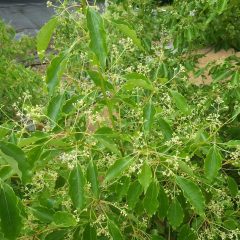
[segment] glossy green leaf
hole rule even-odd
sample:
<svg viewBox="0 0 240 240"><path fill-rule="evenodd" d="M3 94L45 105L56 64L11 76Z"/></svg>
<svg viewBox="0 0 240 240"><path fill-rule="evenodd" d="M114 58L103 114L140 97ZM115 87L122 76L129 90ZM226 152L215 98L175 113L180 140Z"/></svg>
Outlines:
<svg viewBox="0 0 240 240"><path fill-rule="evenodd" d="M179 231L178 236L178 240L196 240L197 238L196 234L194 232L190 227L188 224L186 224L182 226Z"/></svg>
<svg viewBox="0 0 240 240"><path fill-rule="evenodd" d="M143 128L145 132L145 133L149 133L152 127L154 120L154 116L156 112L155 108L152 102L150 101L151 102L147 103L143 110L143 118L144 122L143 124Z"/></svg>
<svg viewBox="0 0 240 240"><path fill-rule="evenodd" d="M236 197L238 194L238 185L234 178L233 178L229 176L228 175L227 184L228 182L228 187L232 197Z"/></svg>
<svg viewBox="0 0 240 240"><path fill-rule="evenodd" d="M227 147L232 148L238 148L236 147L240 146L240 140L231 140L229 141L225 143L224 143Z"/></svg>
<svg viewBox="0 0 240 240"><path fill-rule="evenodd" d="M134 161L134 158L128 157L123 157L125 158L118 159L108 170L106 174L105 180L103 181L108 182L114 179L115 178L119 177L125 170L127 170Z"/></svg>
<svg viewBox="0 0 240 240"><path fill-rule="evenodd" d="M63 94L59 94L51 99L48 106L47 111L47 115L51 121L53 126L55 126L57 123L59 119L61 112L61 110L65 100L65 95Z"/></svg>
<svg viewBox="0 0 240 240"><path fill-rule="evenodd" d="M4 182L7 178L8 180L14 173L14 171L11 166L2 166L0 169L0 180L1 178Z"/></svg>
<svg viewBox="0 0 240 240"><path fill-rule="evenodd" d="M163 135L166 140L170 140L172 137L173 131L171 127L167 121L162 118L159 118L158 121L159 127Z"/></svg>
<svg viewBox="0 0 240 240"><path fill-rule="evenodd" d="M71 213L64 211L58 211L60 212L56 212L53 217L54 224L55 224L60 227L71 227L76 225L77 223L74 217Z"/></svg>
<svg viewBox="0 0 240 240"><path fill-rule="evenodd" d="M178 160L179 169L184 173L188 174L188 175L193 177L195 176L193 170L190 166L190 165L185 162L181 160Z"/></svg>
<svg viewBox="0 0 240 240"><path fill-rule="evenodd" d="M41 28L37 35L37 39L36 37L37 43L37 50L40 57L44 57L43 56L48 46L51 39L53 33L58 24L59 23L57 18L52 18Z"/></svg>
<svg viewBox="0 0 240 240"><path fill-rule="evenodd" d="M185 35L188 42L191 42L194 38L194 32L192 28L188 28L185 32Z"/></svg>
<svg viewBox="0 0 240 240"><path fill-rule="evenodd" d="M122 240L124 239L121 233L119 228L118 227L113 221L109 220L108 221L108 226L109 232L113 240Z"/></svg>
<svg viewBox="0 0 240 240"><path fill-rule="evenodd" d="M44 239L45 240L64 240L67 233L67 230L61 229L63 230L56 230L48 234Z"/></svg>
<svg viewBox="0 0 240 240"><path fill-rule="evenodd" d="M162 186L159 187L158 202L159 200L158 216L161 218L165 218L167 215L168 210L169 206L169 201L167 196Z"/></svg>
<svg viewBox="0 0 240 240"><path fill-rule="evenodd" d="M231 79L233 86L239 86L240 82L240 72L239 71L235 71L233 74Z"/></svg>
<svg viewBox="0 0 240 240"><path fill-rule="evenodd" d="M187 101L183 95L176 91L171 91L171 94L174 102L177 108L184 114L189 114L190 112L190 108L187 102Z"/></svg>
<svg viewBox="0 0 240 240"><path fill-rule="evenodd" d="M22 179L23 183L25 183L29 181L31 177L31 168L24 153L20 148L15 145L11 143L7 143L2 141L0 141L0 150L6 155L10 157L11 158L7 158L6 156L6 160L13 169L14 171L16 168L16 162L19 170L20 170L21 174L19 177Z"/></svg>
<svg viewBox="0 0 240 240"><path fill-rule="evenodd" d="M143 191L143 189L138 180L135 181L130 184L129 190L128 188L127 198L127 202L130 209L134 209L134 208L136 204L139 200L139 198Z"/></svg>
<svg viewBox="0 0 240 240"><path fill-rule="evenodd" d="M148 214L148 215L152 216L157 210L159 205L158 199L159 187L157 183L156 182L152 182L148 188L147 191L143 200L143 204L145 209Z"/></svg>
<svg viewBox="0 0 240 240"><path fill-rule="evenodd" d="M96 165L93 161L94 160L90 160L89 165L88 163L87 174L87 179L91 184L91 188L93 193L96 198L99 198L100 190L99 191L99 186L98 173Z"/></svg>
<svg viewBox="0 0 240 240"><path fill-rule="evenodd" d="M57 56L54 58L53 59L47 69L47 72L46 81L49 93L52 96L55 91L57 86L59 85L60 79L65 70L66 66L67 59L67 55L62 53L61 54Z"/></svg>
<svg viewBox="0 0 240 240"><path fill-rule="evenodd" d="M230 0L219 0L216 2L217 6L218 14L222 14L227 8L229 1Z"/></svg>
<svg viewBox="0 0 240 240"><path fill-rule="evenodd" d="M87 72L91 79L97 87L100 87L101 89L108 90L112 90L113 88L112 84L106 80L100 72L96 71L89 70L88 72Z"/></svg>
<svg viewBox="0 0 240 240"><path fill-rule="evenodd" d="M232 71L226 70L222 71L219 71L214 78L214 81L217 82L224 80L228 78L232 75Z"/></svg>
<svg viewBox="0 0 240 240"><path fill-rule="evenodd" d="M124 76L127 80L127 82L123 85L123 89L129 90L133 90L133 89L138 87L141 88L148 90L154 90L154 88L151 83L144 75L137 73L132 72L134 73L130 73Z"/></svg>
<svg viewBox="0 0 240 240"><path fill-rule="evenodd" d="M138 37L135 30L126 22L120 21L121 20L117 20L113 21L114 24L125 36L130 38L136 46L142 50L144 50L143 46L142 45L141 41Z"/></svg>
<svg viewBox="0 0 240 240"><path fill-rule="evenodd" d="M164 62L160 64L159 67L158 74L159 72L160 76L167 79L169 74L169 71L167 66Z"/></svg>
<svg viewBox="0 0 240 240"><path fill-rule="evenodd" d="M39 207L33 207L29 209L32 211L33 216L39 220L44 223L51 223L53 220L54 211L47 208L38 206Z"/></svg>
<svg viewBox="0 0 240 240"><path fill-rule="evenodd" d="M105 136L101 135L102 136L98 135L94 135L95 138L107 149L111 152L117 154L119 156L121 156L121 153L117 146L111 138L109 138L106 134Z"/></svg>
<svg viewBox="0 0 240 240"><path fill-rule="evenodd" d="M146 193L147 190L152 181L152 172L151 167L146 163L148 162L144 162L143 167L142 165L141 171L138 176L138 179L143 188L145 193Z"/></svg>
<svg viewBox="0 0 240 240"><path fill-rule="evenodd" d="M122 176L115 184L114 192L116 193L116 201L121 201L123 197L125 197L127 194L129 187L131 179L127 176Z"/></svg>
<svg viewBox="0 0 240 240"><path fill-rule="evenodd" d="M69 179L69 194L73 203L73 205L76 209L81 210L83 207L85 202L84 191L85 179L80 165L78 163L73 169L70 174Z"/></svg>
<svg viewBox="0 0 240 240"><path fill-rule="evenodd" d="M89 224L87 224L84 230L83 235L83 240L97 240L97 234L96 229Z"/></svg>
<svg viewBox="0 0 240 240"><path fill-rule="evenodd" d="M1 230L5 237L9 240L15 240L19 236L22 226L22 220L20 215L20 211L18 207L18 200L14 192L10 186L4 183L0 183L1 184L0 189L0 215L1 223L0 221L1 226Z"/></svg>
<svg viewBox="0 0 240 240"><path fill-rule="evenodd" d="M180 226L183 221L184 215L184 213L181 205L177 199L175 198L170 205L168 211L167 218L171 226L175 229Z"/></svg>
<svg viewBox="0 0 240 240"><path fill-rule="evenodd" d="M102 68L104 69L106 65L107 53L106 33L105 30L103 20L100 14L92 8L90 6L87 10L87 25L89 32L91 41L90 44L90 48L95 54Z"/></svg>
<svg viewBox="0 0 240 240"><path fill-rule="evenodd" d="M199 187L193 182L192 181L182 177L177 176L176 178L176 182L180 188L181 188L186 199L191 203L195 210L199 215L204 215L205 205L205 200L203 195Z"/></svg>
<svg viewBox="0 0 240 240"><path fill-rule="evenodd" d="M223 222L223 226L228 229L230 230L234 230L238 228L239 226L239 221L236 219L230 218L232 219L228 219Z"/></svg>
<svg viewBox="0 0 240 240"><path fill-rule="evenodd" d="M213 147L209 149L208 153L205 160L204 167L206 177L210 180L208 181L213 181L217 176L220 169L221 169L222 163L222 157L219 151L216 146L213 146Z"/></svg>

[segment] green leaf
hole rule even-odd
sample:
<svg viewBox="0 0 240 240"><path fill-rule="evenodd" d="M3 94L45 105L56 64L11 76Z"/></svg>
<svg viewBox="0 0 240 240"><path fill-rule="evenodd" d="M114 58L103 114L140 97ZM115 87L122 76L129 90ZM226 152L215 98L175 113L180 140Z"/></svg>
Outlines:
<svg viewBox="0 0 240 240"><path fill-rule="evenodd" d="M6 155L10 157L11 158L5 158L6 160L13 169L14 171L16 167L15 164L16 162L19 170L20 170L21 174L19 177L22 179L23 183L27 183L30 179L32 174L30 165L27 160L24 153L20 148L15 145L11 143L6 143L2 141L0 141L0 150ZM10 161L13 159L15 161Z"/></svg>
<svg viewBox="0 0 240 240"><path fill-rule="evenodd" d="M137 180L133 182L132 182L128 190L127 197L127 202L130 209L134 209L135 206L139 199L139 198L143 191L143 189L139 182Z"/></svg>
<svg viewBox="0 0 240 240"><path fill-rule="evenodd" d="M161 63L159 66L159 68L158 72L160 75L162 77L167 79L169 74L168 68L166 64L165 63Z"/></svg>
<svg viewBox="0 0 240 240"><path fill-rule="evenodd" d="M114 240L122 240L124 239L118 227L113 221L109 220L108 221L108 226L109 232L111 236L113 239Z"/></svg>
<svg viewBox="0 0 240 240"><path fill-rule="evenodd" d="M14 192L10 186L4 183L3 182L0 191L0 208L1 230L5 237L9 240L15 240L19 236L22 226L22 220L20 216L20 211L18 207L18 201L16 196Z"/></svg>
<svg viewBox="0 0 240 240"><path fill-rule="evenodd" d="M190 113L190 109L188 105L187 101L183 95L176 91L171 91L171 94L173 98L173 100L177 108L184 114L188 114Z"/></svg>
<svg viewBox="0 0 240 240"><path fill-rule="evenodd" d="M63 230L63 229L61 230L56 230L48 234L44 239L45 240L64 240L67 233L67 230Z"/></svg>
<svg viewBox="0 0 240 240"><path fill-rule="evenodd" d="M83 207L85 202L84 191L85 179L80 165L78 163L71 172L69 178L69 194L73 203L74 207L79 210L81 210Z"/></svg>
<svg viewBox="0 0 240 240"><path fill-rule="evenodd" d="M111 138L110 139L107 135L103 136L105 135L94 135L95 138L107 149L111 152L112 152L118 155L119 156L121 156L121 153L117 146Z"/></svg>
<svg viewBox="0 0 240 240"><path fill-rule="evenodd" d="M54 127L57 123L59 119L62 107L65 101L65 94L59 94L51 99L48 106L47 111L47 115L51 121L51 122Z"/></svg>
<svg viewBox="0 0 240 240"><path fill-rule="evenodd" d="M42 58L48 46L51 39L53 33L58 24L59 23L57 18L52 18L41 28L37 35L37 39L36 37L37 43L37 50L40 57L41 58Z"/></svg>
<svg viewBox="0 0 240 240"><path fill-rule="evenodd" d="M190 27L191 28L187 28L184 33L184 35L185 35L188 42L191 42L194 38L194 29Z"/></svg>
<svg viewBox="0 0 240 240"><path fill-rule="evenodd" d="M205 205L205 200L203 195L199 187L193 182L189 180L182 177L177 176L176 178L176 182L178 185L182 190L185 197L192 205L197 213L202 216L204 215Z"/></svg>
<svg viewBox="0 0 240 240"><path fill-rule="evenodd" d="M112 22L114 23L114 24L125 36L130 38L136 46L142 50L144 50L143 46L142 45L141 41L138 37L135 30L127 23L119 20L116 20Z"/></svg>
<svg viewBox="0 0 240 240"><path fill-rule="evenodd" d="M232 76L231 81L233 85L234 86L238 86L240 81L240 72L239 71L235 71Z"/></svg>
<svg viewBox="0 0 240 240"><path fill-rule="evenodd" d="M188 224L183 225L180 229L178 234L178 238L176 239L181 240L193 240L197 239L197 237L193 230L192 230Z"/></svg>
<svg viewBox="0 0 240 240"><path fill-rule="evenodd" d="M96 198L99 198L99 192L100 194L99 187L98 173L96 165L93 161L94 160L90 160L89 165L88 163L87 174L87 179L91 184L91 188L93 193Z"/></svg>
<svg viewBox="0 0 240 240"><path fill-rule="evenodd" d="M115 191L114 192L116 193L115 196L116 201L121 201L124 196L126 196L129 188L130 182L130 178L126 176L122 176L116 183L115 185L114 183L115 188L114 189Z"/></svg>
<svg viewBox="0 0 240 240"><path fill-rule="evenodd" d="M83 235L83 240L97 240L97 234L96 229L89 224L87 224L84 230Z"/></svg>
<svg viewBox="0 0 240 240"><path fill-rule="evenodd" d="M10 178L14 173L14 171L11 166L2 166L0 169L0 179L2 179L4 181Z"/></svg>
<svg viewBox="0 0 240 240"><path fill-rule="evenodd" d="M151 240L166 240L164 237L156 235L153 235L151 238Z"/></svg>
<svg viewBox="0 0 240 240"><path fill-rule="evenodd" d="M218 14L222 14L227 8L229 0L219 0L216 2L217 6Z"/></svg>
<svg viewBox="0 0 240 240"><path fill-rule="evenodd" d="M183 172L189 175L190 176L194 177L195 176L193 171L191 167L185 162L181 160L178 160L179 169Z"/></svg>
<svg viewBox="0 0 240 240"><path fill-rule="evenodd" d="M127 82L123 85L123 89L130 90L135 89L133 88L139 87L148 90L154 90L154 88L151 83L144 75L137 73L131 73L124 76L127 80Z"/></svg>
<svg viewBox="0 0 240 240"><path fill-rule="evenodd" d="M145 209L150 216L151 216L157 211L159 204L158 199L159 187L157 183L156 182L152 182L148 188L144 198L143 200L143 204Z"/></svg>
<svg viewBox="0 0 240 240"><path fill-rule="evenodd" d="M214 75L214 82L218 82L222 80L224 80L228 78L232 75L232 71L228 71L224 70L225 71L219 71L215 77Z"/></svg>
<svg viewBox="0 0 240 240"><path fill-rule="evenodd" d="M143 110L143 120L144 118L143 128L145 132L145 133L149 133L152 127L154 120L154 116L156 112L155 108L151 101L148 103L147 103Z"/></svg>
<svg viewBox="0 0 240 240"><path fill-rule="evenodd" d="M106 174L105 180L103 181L108 182L120 176L121 176L122 173L129 168L129 166L133 163L134 159L135 158L127 157L123 157L125 158L118 159L108 170Z"/></svg>
<svg viewBox="0 0 240 240"><path fill-rule="evenodd" d="M233 178L229 176L228 175L227 184L228 182L228 187L232 197L236 197L238 194L238 185L234 178Z"/></svg>
<svg viewBox="0 0 240 240"><path fill-rule="evenodd" d="M209 149L208 153L205 160L204 167L206 177L212 182L217 176L218 175L218 171L221 169L222 163L222 157L219 151L216 146L213 146L213 147Z"/></svg>
<svg viewBox="0 0 240 240"><path fill-rule="evenodd" d="M170 140L172 137L173 131L171 127L167 121L162 118L159 118L158 121L160 129L163 135L166 140Z"/></svg>
<svg viewBox="0 0 240 240"><path fill-rule="evenodd" d="M71 227L76 225L77 223L74 217L71 213L64 211L59 211L54 214L53 220L56 225L60 227Z"/></svg>
<svg viewBox="0 0 240 240"><path fill-rule="evenodd" d="M88 28L91 41L90 44L90 48L95 54L102 68L105 69L106 66L107 52L106 34L105 32L103 20L100 14L93 9L94 8L89 7L87 10L87 26Z"/></svg>
<svg viewBox="0 0 240 240"><path fill-rule="evenodd" d="M232 148L238 148L236 147L240 146L240 140L231 140L229 141L225 143L224 143L227 147Z"/></svg>
<svg viewBox="0 0 240 240"><path fill-rule="evenodd" d="M38 207L34 207L30 208L32 212L34 217L35 217L39 220L44 223L51 223L53 220L54 211L45 207L40 207L40 206Z"/></svg>
<svg viewBox="0 0 240 240"><path fill-rule="evenodd" d="M66 66L67 59L67 55L62 53L61 54L57 56L52 60L50 65L48 66L47 71L46 81L48 89L50 95L54 95L53 94L57 86L59 85L60 79L65 70Z"/></svg>
<svg viewBox="0 0 240 240"><path fill-rule="evenodd" d="M230 218L232 219L228 219L223 222L223 226L228 229L230 230L234 230L238 228L239 226L239 221L236 219Z"/></svg>
<svg viewBox="0 0 240 240"><path fill-rule="evenodd" d="M140 183L144 189L144 192L145 194L149 186L152 181L152 171L150 167L147 163L148 162L144 162L143 166L142 166L140 174L138 175L138 179Z"/></svg>
<svg viewBox="0 0 240 240"><path fill-rule="evenodd" d="M181 205L177 199L175 198L171 204L170 205L168 211L167 217L169 222L171 226L175 229L179 226L180 226L183 221L184 215L184 213Z"/></svg>
<svg viewBox="0 0 240 240"><path fill-rule="evenodd" d="M161 218L165 218L167 215L168 210L169 206L169 201L167 196L162 186L159 187L158 202L159 200L158 216Z"/></svg>
<svg viewBox="0 0 240 240"><path fill-rule="evenodd" d="M102 74L100 72L96 71L89 70L88 72L87 70L87 72L91 79L97 87L100 87L101 89L108 90L112 90L113 88L112 84L110 82L106 81Z"/></svg>
<svg viewBox="0 0 240 240"><path fill-rule="evenodd" d="M150 91L154 90L153 86L148 83L144 80L140 79L130 79L132 80L128 80L123 86L124 89L132 91L130 90L134 90L133 89L138 87L141 88L148 90L152 90Z"/></svg>

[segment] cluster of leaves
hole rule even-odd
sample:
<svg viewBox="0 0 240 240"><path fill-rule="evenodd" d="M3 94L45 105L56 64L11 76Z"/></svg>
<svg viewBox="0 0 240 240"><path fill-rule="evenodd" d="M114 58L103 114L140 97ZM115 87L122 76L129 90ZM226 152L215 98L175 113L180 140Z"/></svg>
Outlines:
<svg viewBox="0 0 240 240"><path fill-rule="evenodd" d="M167 19L171 25L171 29L174 40L175 47L182 50L190 45L196 46L196 44L213 45L218 49L223 48L234 48L240 51L240 41L238 37L240 32L240 28L238 23L240 20L239 16L240 10L240 2L236 0L216 0L207 1L209 0L197 1L199 0L191 1L187 1L175 0L173 8L169 9L169 13L172 17Z"/></svg>
<svg viewBox="0 0 240 240"><path fill-rule="evenodd" d="M56 9L60 13L50 20L40 31L37 38L37 49L41 59L51 59L46 74L47 100L48 104L40 107L40 112L29 109L28 117L33 112L34 123L44 125L41 130L29 131L28 126L15 121L7 122L0 126L0 225L0 237L5 240L24 239L30 238L43 240L62 239L98 239L102 240L143 239L155 240L170 239L238 239L240 235L239 224L239 160L240 156L239 109L240 59L235 56L220 63L213 63L208 70L214 81L209 86L195 86L188 80L202 73L202 69L194 70L195 76L191 73L196 62L195 57L186 57L168 46L172 32L170 26L160 19L169 16L161 7L151 11L148 1L140 1L142 5L133 1L127 6L123 3L113 4L101 14L93 7L87 6L84 0L81 8L78 4L69 5L66 1ZM49 57L46 52L53 35L54 39L52 47L58 55ZM159 28L152 26L159 21ZM159 40L159 29L163 34Z"/></svg>
<svg viewBox="0 0 240 240"><path fill-rule="evenodd" d="M32 95L37 95L37 88L41 82L41 77L29 68L26 68L25 65L28 65L34 59L35 45L35 40L32 38L23 36L20 40L16 39L14 30L10 26L6 26L1 20L0 23L0 97L1 101L0 106L0 123L7 119L14 117L16 112L13 107L13 104L16 103L18 98L23 96L23 94L27 92ZM39 98L40 97L35 96L31 103L36 104ZM21 102L19 100L18 106L21 106Z"/></svg>

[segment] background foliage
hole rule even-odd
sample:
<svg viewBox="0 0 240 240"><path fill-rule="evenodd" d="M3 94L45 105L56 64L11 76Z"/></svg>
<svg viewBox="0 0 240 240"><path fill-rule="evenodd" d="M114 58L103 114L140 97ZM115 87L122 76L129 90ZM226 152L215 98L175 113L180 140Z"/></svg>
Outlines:
<svg viewBox="0 0 240 240"><path fill-rule="evenodd" d="M0 21L0 97L1 101L0 106L0 123L7 119L16 118L16 112L13 107L18 101L20 106L24 100L23 95L30 96L30 95L35 97L31 99L32 104L36 104L40 99L39 93L39 89L37 89L40 85L41 80L41 76L36 73L36 72L25 66L31 65L34 59L35 43L35 39L27 37L23 37L19 40L16 40L14 30L10 27L4 25L2 21Z"/></svg>

